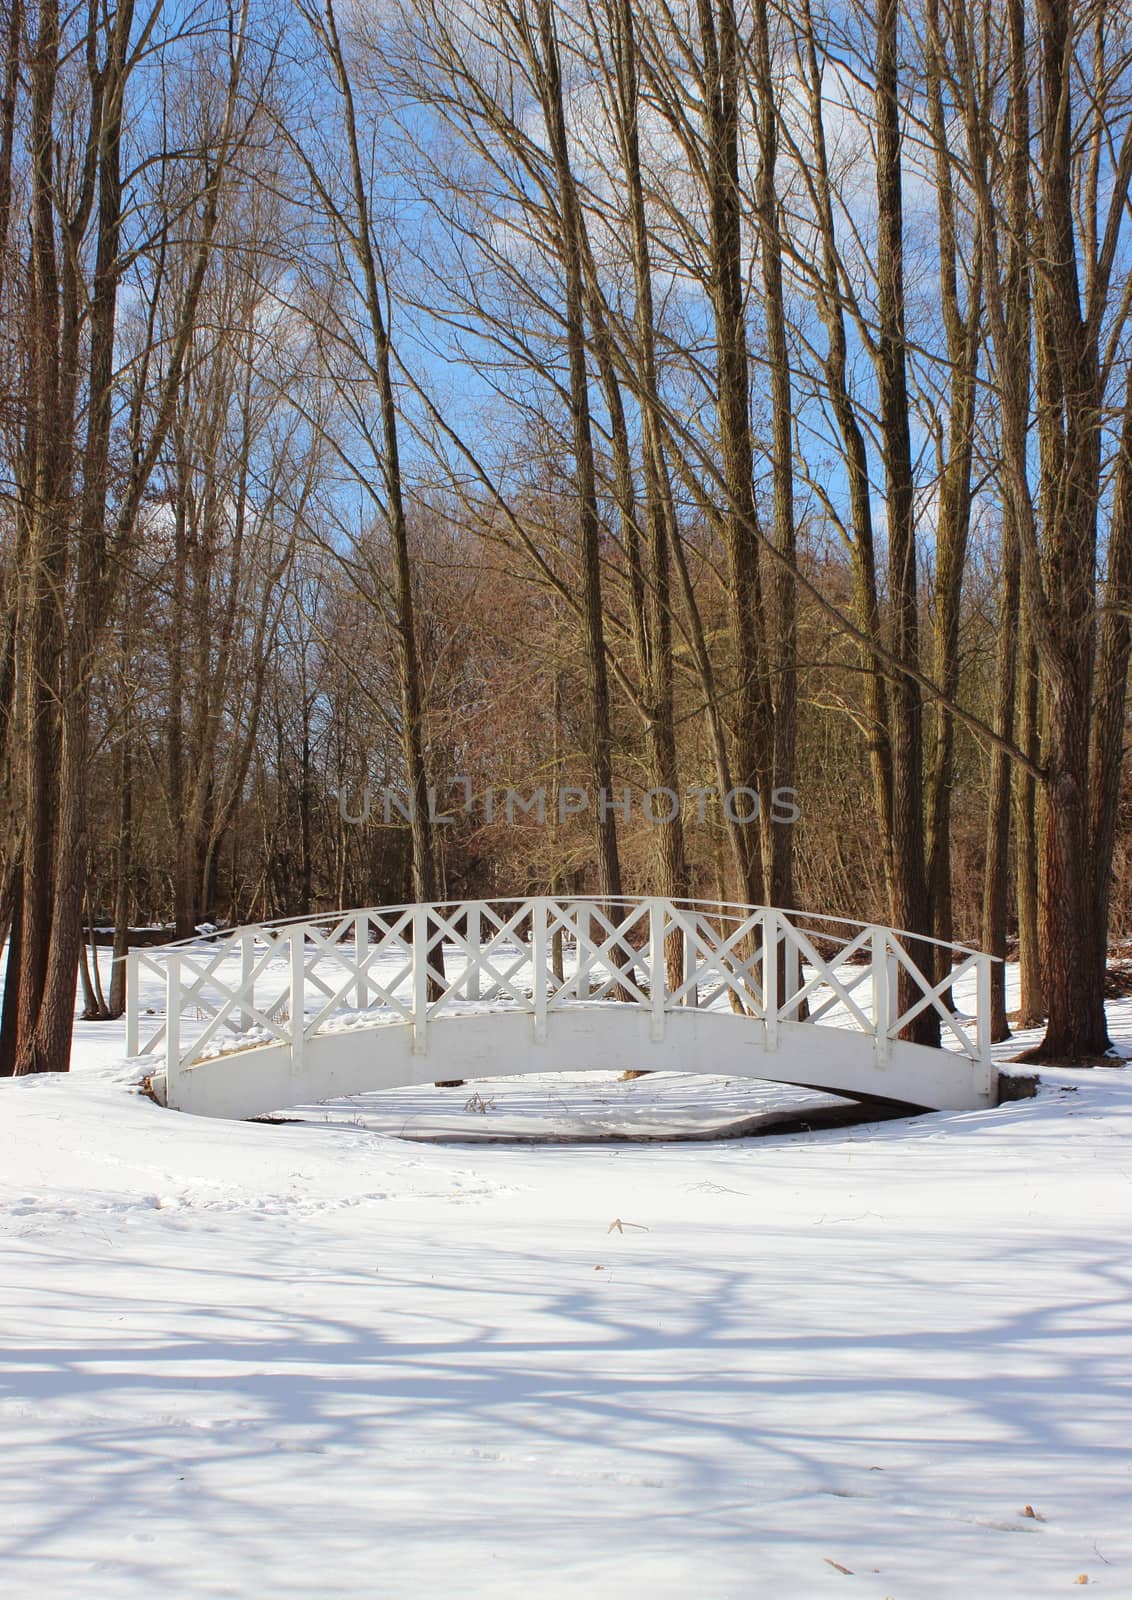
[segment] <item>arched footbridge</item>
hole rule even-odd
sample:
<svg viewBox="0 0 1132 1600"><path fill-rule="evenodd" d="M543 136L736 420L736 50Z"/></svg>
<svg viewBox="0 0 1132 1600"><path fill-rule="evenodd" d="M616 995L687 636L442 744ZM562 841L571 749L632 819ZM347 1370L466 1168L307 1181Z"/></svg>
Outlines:
<svg viewBox="0 0 1132 1600"><path fill-rule="evenodd" d="M170 1107L205 1115L246 1119L309 1102L418 1083L578 1069L661 1070L769 1080L936 1109L973 1109L997 1103L999 1082L989 1054L990 957L961 946L934 946L881 927L778 909L655 898L536 898L373 908L228 930L205 938L129 952L126 1048L131 1056L151 1058L153 1091ZM901 1035L922 1011L938 1014L942 1047L910 1042Z"/></svg>

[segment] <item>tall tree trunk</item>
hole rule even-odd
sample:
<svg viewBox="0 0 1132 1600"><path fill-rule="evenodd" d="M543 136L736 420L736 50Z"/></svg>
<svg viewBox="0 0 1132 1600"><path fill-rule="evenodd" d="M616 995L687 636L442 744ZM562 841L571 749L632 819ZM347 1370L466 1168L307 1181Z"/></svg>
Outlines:
<svg viewBox="0 0 1132 1600"><path fill-rule="evenodd" d="M758 3L753 9L754 71L759 159L755 198L762 269L771 411L774 544L784 559L775 562L771 578L773 627L772 662L774 788L794 789L796 772L798 680L797 664L797 600L794 570L798 554L794 498L794 412L783 281L783 251L777 177L779 99L772 73L767 6ZM787 909L794 905L793 822L772 820L770 901Z"/></svg>
<svg viewBox="0 0 1132 1600"><path fill-rule="evenodd" d="M1127 723L1129 661L1132 654L1132 370L1128 378L1120 452L1116 466L1104 593L1104 606L1099 631L1089 775L1090 896L1092 908L1088 928L1091 939L1090 961L1093 971L1105 972L1107 961L1111 887Z"/></svg>
<svg viewBox="0 0 1132 1600"><path fill-rule="evenodd" d="M618 898L623 891L613 804L601 804L601 797L613 798L611 709L602 603L600 554L601 540L592 434L586 342L584 255L578 194L571 165L564 109L558 45L551 0L537 0L539 56L534 62L554 169L560 215L559 242L564 281L564 317L582 592L582 608L589 711L589 752L593 779L599 798L596 817L599 894Z"/></svg>
<svg viewBox="0 0 1132 1600"><path fill-rule="evenodd" d="M108 1006L110 1019L116 1019L124 1014L126 1002L126 972L132 904L134 792L133 733L128 711L121 741L118 777L118 831L115 843L114 868L115 899L114 914L113 963Z"/></svg>
<svg viewBox="0 0 1132 1600"><path fill-rule="evenodd" d="M696 0L703 63L701 85L704 121L711 297L715 331L717 404L721 473L726 499L722 519L728 574L728 615L736 678L732 772L738 788L748 793L732 803L733 809L752 818L757 797L759 826L745 828L745 861L740 897L749 903L765 903L771 893L773 868L772 780L774 757L774 722L768 670L761 645L766 629L759 561L758 520L754 489L749 384L749 363L745 311L741 197L738 172L740 40L733 0Z"/></svg>
<svg viewBox="0 0 1132 1600"><path fill-rule="evenodd" d="M1074 18L1055 0L1038 0L1038 39L1042 80L1040 201L1041 257L1038 267L1039 393L1047 399L1040 436L1041 496L1045 534L1040 573L1033 552L1023 550L1023 569L1041 668L1045 730L1045 818L1042 838L1040 919L1047 1031L1032 1059L1087 1059L1105 1052L1109 1044L1104 1005L1104 966L1096 960L1097 938L1082 935L1099 912L1092 895L1098 874L1090 856L1090 743L1094 658L1095 581L1103 399L1099 353L1100 321L1083 312L1078 271L1073 169L1073 130L1070 112Z"/></svg>
<svg viewBox="0 0 1132 1600"><path fill-rule="evenodd" d="M952 957L946 947L954 938L951 798L954 779L954 719L948 703L957 700L960 682L960 620L963 577L966 569L972 505L972 476L982 330L982 251L976 231L973 268L967 278L966 305L960 290L961 259L943 82L946 44L941 34L938 0L929 0L927 58L929 111L933 142L939 225L940 292L950 375L946 455L941 464L935 571L934 678L946 698L934 704L934 725L926 783L927 877L934 937L943 943L936 948L935 979L942 980ZM950 1004L950 987L944 993L945 1004Z"/></svg>
<svg viewBox="0 0 1132 1600"><path fill-rule="evenodd" d="M24 9L22 0L7 0L6 15L0 28L6 42L6 61L0 93L0 304L2 299L9 266L10 230L15 132L23 38Z"/></svg>
<svg viewBox="0 0 1132 1600"><path fill-rule="evenodd" d="M82 178L71 210L55 181L53 119L60 48L59 17L52 0L41 0L32 78L33 214L33 362L39 386L29 414L30 512L25 610L28 778L26 823L35 821L24 856L25 910L20 980L17 1073L68 1069L87 865L87 794L91 681L136 533L139 507L172 421L173 405L216 224L221 176L230 153L243 50L243 24L233 30L229 82L217 150L209 151L185 307L168 346L150 407L138 402L130 409L127 460L112 516L109 495L118 283L125 264L119 248L123 201L120 148L134 11L127 0L108 15L90 11ZM91 217L94 223L92 280L80 279ZM81 456L75 446L82 409L86 411Z"/></svg>
<svg viewBox="0 0 1132 1600"><path fill-rule="evenodd" d="M418 901L431 902L438 898L438 876L425 749L423 684L417 637L412 569L401 467L396 397L392 378L392 345L382 301L382 282L370 211L370 196L361 154L353 84L341 44L332 0L326 0L321 28L342 103L354 221L347 231L364 280L364 295L380 409L381 464L394 566L394 587L401 714L402 753L412 804L411 822L413 894ZM443 951L439 946L430 956L430 966L440 968L433 985L443 975Z"/></svg>
<svg viewBox="0 0 1132 1600"><path fill-rule="evenodd" d="M826 388L840 437L846 473L852 531L851 551L854 580L854 610L857 625L868 641L881 642L879 587L867 446L849 388L849 366L843 290L825 132L826 112L822 96L822 78L810 0L802 0L802 43L807 89L809 128L813 144L814 192L820 241L818 309L827 330L827 347L823 363ZM896 905L893 846L893 784L888 685L876 653L863 644L861 651L867 745L888 907Z"/></svg>
<svg viewBox="0 0 1132 1600"><path fill-rule="evenodd" d="M21 969L21 950L23 925L22 906L22 867L18 862L13 870L10 932L8 940L6 973L2 1004L0 1008L0 1077L14 1076L18 1035L19 973Z"/></svg>
<svg viewBox="0 0 1132 1600"><path fill-rule="evenodd" d="M892 614L892 650L897 662L919 668L918 581L906 356L902 174L898 58L898 0L878 0L876 19L876 92L878 229L876 259L879 306L877 370L889 545L889 598ZM890 915L895 926L916 935L930 933L930 908L926 885L923 804L922 694L917 680L910 675L897 678L890 687L894 904ZM939 1043L939 1016L930 1006L910 1023L908 1036L926 1045ZM915 1002L920 988L910 974L901 969L899 1006L902 1012ZM933 971L932 947L913 940L910 953L925 974Z"/></svg>
<svg viewBox="0 0 1132 1600"><path fill-rule="evenodd" d="M1010 1036L1007 1014L1005 964L1007 949L1010 872L1011 761L1003 748L991 751L986 834L986 854L983 884L981 943L985 951L998 958L991 968L990 1037L996 1043ZM998 642L996 660L994 727L1005 739L1013 735L1017 681L1020 580L1017 533L1008 507L1003 532L1002 569L997 620Z"/></svg>
<svg viewBox="0 0 1132 1600"><path fill-rule="evenodd" d="M58 743L55 749L55 799L51 921L43 990L33 1029L23 1037L16 1072L65 1071L69 1065L76 983L82 944L88 858L88 811L86 790L89 756L90 688L104 616L105 522L109 490L117 295L121 264L119 248L122 208L120 149L127 56L133 16L131 0L122 0L109 25L107 62L98 70L90 68L90 138L96 164L96 251L88 314L88 395L71 603L72 616L60 657Z"/></svg>
<svg viewBox="0 0 1132 1600"><path fill-rule="evenodd" d="M639 147L639 90L640 68L635 35L632 0L613 0L610 18L614 43L615 107L622 163L626 183L634 289L634 335L641 421L648 585L645 592L643 678L648 714L649 765L653 786L681 796L675 729L670 556L678 536L660 421L651 255ZM677 899L688 893L687 866L682 816L678 805L674 814L655 826L656 883L662 895ZM678 935L667 942L666 957L669 984L682 982L683 955L682 940Z"/></svg>
<svg viewBox="0 0 1132 1600"><path fill-rule="evenodd" d="M1039 791L1037 780L1025 769L1015 769L1014 778L1015 846L1014 869L1017 907L1020 992L1017 1025L1023 1028L1037 1027L1046 1019L1039 924L1039 840L1040 836ZM1020 746L1036 765L1041 757L1039 682L1037 661L1023 613L1019 650L1021 669Z"/></svg>
<svg viewBox="0 0 1132 1600"><path fill-rule="evenodd" d="M17 981L15 1067L17 1074L35 1069L40 1057L31 1045L46 989L53 914L57 800L52 779L59 736L58 707L61 687L62 627L57 598L65 590L72 441L64 338L60 325L60 282L55 240L53 126L59 45L59 17L53 0L40 0L31 66L32 232L29 311L31 395L23 457L27 477L18 514L27 520L26 553L18 627L22 646L16 672L22 698L24 879L19 969L8 977Z"/></svg>

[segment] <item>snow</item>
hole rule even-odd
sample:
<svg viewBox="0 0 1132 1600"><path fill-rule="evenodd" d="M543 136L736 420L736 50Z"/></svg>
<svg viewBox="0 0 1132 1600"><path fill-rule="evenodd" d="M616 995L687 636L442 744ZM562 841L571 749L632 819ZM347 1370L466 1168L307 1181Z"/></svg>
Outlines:
<svg viewBox="0 0 1132 1600"><path fill-rule="evenodd" d="M488 1127L669 1127L707 1095L730 1115L759 1085L583 1077L408 1091L295 1112L276 1125L211 1122L162 1110L139 1093L119 1024L79 1024L70 1077L0 1082L0 1593L8 1600L143 1600L266 1595L278 1600L453 1596L819 1597L1054 1596L1087 1581L1111 1596L1132 1595L1132 1297L1132 1066L1045 1075L1040 1096L982 1113L954 1113L784 1137L689 1143L572 1145L412 1143L399 1132ZM1132 1001L1111 1003L1112 1029L1132 1054Z"/></svg>
<svg viewBox="0 0 1132 1600"><path fill-rule="evenodd" d="M655 1073L628 1085L613 1074L581 1072L536 1073L519 1079L468 1082L452 1089L410 1087L290 1108L287 1114L308 1121L362 1127L409 1140L454 1143L515 1142L572 1143L617 1140L721 1139L748 1135L800 1120L818 1126L827 1115L860 1118L860 1110L849 1101L828 1093L742 1079L707 1079L689 1074Z"/></svg>

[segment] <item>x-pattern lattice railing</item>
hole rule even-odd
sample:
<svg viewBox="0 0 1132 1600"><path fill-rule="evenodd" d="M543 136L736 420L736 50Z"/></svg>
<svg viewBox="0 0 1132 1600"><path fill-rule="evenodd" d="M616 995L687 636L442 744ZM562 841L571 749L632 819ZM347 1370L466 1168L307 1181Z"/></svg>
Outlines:
<svg viewBox="0 0 1132 1600"><path fill-rule="evenodd" d="M417 1052L426 1051L429 1023L469 1009L515 1009L532 1015L536 1039L545 1035L551 1013L579 1005L624 1004L649 1011L653 1037L660 1037L672 1012L729 1008L763 1023L767 1048L774 1049L780 1024L797 1022L849 1028L872 1036L881 1057L922 1012L936 1013L945 1044L976 1061L989 1062L989 957L966 948L905 936L883 927L779 910L660 898L621 899L539 897L368 909L232 930L207 939L129 952L127 1042L132 1056L164 1051L168 1071L175 1073L211 1056L263 1044L287 1044L296 1070L301 1069L304 1043L316 1034L345 1027L386 1023L409 1025ZM956 1015L948 1003L952 987L974 972L977 1001L974 1022ZM164 987L164 1010L142 1006L142 980L157 977ZM928 976L913 952L942 951L941 977Z"/></svg>

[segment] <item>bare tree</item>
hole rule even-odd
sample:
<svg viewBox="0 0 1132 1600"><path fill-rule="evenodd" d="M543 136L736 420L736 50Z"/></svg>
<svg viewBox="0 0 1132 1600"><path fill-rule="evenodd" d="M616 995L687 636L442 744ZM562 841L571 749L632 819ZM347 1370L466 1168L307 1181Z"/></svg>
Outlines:
<svg viewBox="0 0 1132 1600"><path fill-rule="evenodd" d="M67 1068L80 946L88 848L85 791L90 749L90 683L137 530L138 511L167 431L216 222L221 186L239 137L244 51L243 16L228 12L226 50L214 117L201 132L198 191L178 218L192 217L196 248L181 324L173 330L151 406L142 401L153 351L134 365L125 413L129 465L112 489L111 440L118 390L115 355L119 290L135 251L123 234L131 176L123 171L123 130L130 80L160 18L160 6L138 19L130 2L88 19L76 39L77 19L61 15L53 0L40 0L29 58L29 151L32 221L27 367L31 380L21 466L20 505L22 558L16 663L24 766L21 827L23 881L20 962L7 981L17 985L12 1052L17 1073ZM80 94L69 92L80 60L85 64ZM74 163L58 161L65 148L82 153Z"/></svg>

